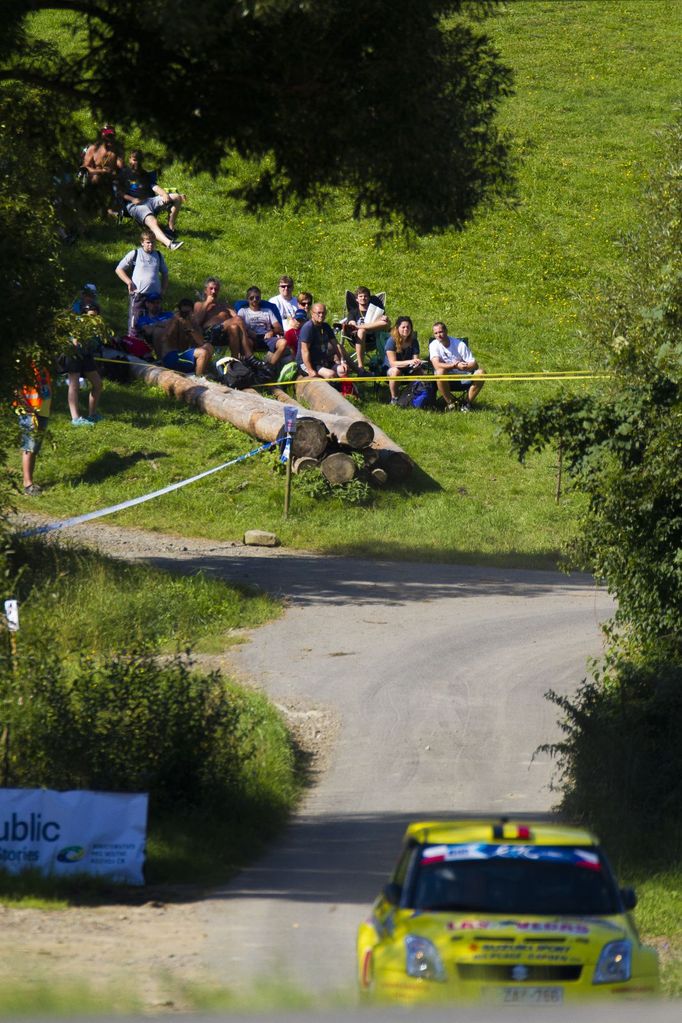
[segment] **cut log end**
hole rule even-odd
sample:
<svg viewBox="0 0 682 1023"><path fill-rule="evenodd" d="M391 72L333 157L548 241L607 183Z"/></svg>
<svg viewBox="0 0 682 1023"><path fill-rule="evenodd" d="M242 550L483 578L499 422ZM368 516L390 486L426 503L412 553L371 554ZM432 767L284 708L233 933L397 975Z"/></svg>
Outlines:
<svg viewBox="0 0 682 1023"><path fill-rule="evenodd" d="M318 459L307 456L293 458L292 465L292 470L295 475L319 467L320 463Z"/></svg>
<svg viewBox="0 0 682 1023"><path fill-rule="evenodd" d="M341 441L354 450L358 450L368 447L374 439L374 429L372 425L369 421L358 420L349 423L345 432L345 436Z"/></svg>
<svg viewBox="0 0 682 1023"><path fill-rule="evenodd" d="M326 457L321 463L320 467L323 474L330 484L334 485L348 482L353 479L356 473L356 466L351 456L340 452L336 452Z"/></svg>
<svg viewBox="0 0 682 1023"><path fill-rule="evenodd" d="M309 457L315 459L321 457L327 446L329 437L327 429L321 421L306 417L300 417L297 422L292 444L292 452L295 457Z"/></svg>

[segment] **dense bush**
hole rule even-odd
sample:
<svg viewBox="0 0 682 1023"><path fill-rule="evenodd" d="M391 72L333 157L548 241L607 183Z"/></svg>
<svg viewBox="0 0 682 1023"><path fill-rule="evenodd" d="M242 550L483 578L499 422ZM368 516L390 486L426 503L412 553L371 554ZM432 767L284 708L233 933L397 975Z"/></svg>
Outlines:
<svg viewBox="0 0 682 1023"><path fill-rule="evenodd" d="M206 675L193 670L187 658L179 656L162 663L145 650L130 651L98 661L87 655L71 666L42 646L22 650L13 672L6 653L3 658L1 684L4 726L9 729L4 785L149 792L155 809L207 807L240 801L248 791L252 762L257 755L259 723L247 710L245 694L229 685L216 673Z"/></svg>
<svg viewBox="0 0 682 1023"><path fill-rule="evenodd" d="M607 674L583 683L574 699L551 692L548 697L563 710L563 741L545 748L557 756L562 797L559 809L573 820L580 820L595 828L613 852L632 857L644 856L650 865L658 858L680 857L682 843L682 666L667 662L637 664L623 661L612 666Z"/></svg>

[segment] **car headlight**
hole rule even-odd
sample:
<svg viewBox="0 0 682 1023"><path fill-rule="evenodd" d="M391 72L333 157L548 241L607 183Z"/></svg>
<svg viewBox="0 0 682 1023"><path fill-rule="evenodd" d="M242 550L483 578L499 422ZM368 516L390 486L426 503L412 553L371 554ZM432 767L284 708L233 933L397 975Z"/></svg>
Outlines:
<svg viewBox="0 0 682 1023"><path fill-rule="evenodd" d="M428 980L445 981L445 972L441 958L434 944L423 936L409 935L405 937L406 960L406 971L409 976Z"/></svg>
<svg viewBox="0 0 682 1023"><path fill-rule="evenodd" d="M630 941L617 941L606 944L603 948L596 966L593 978L593 984L612 983L619 983L629 980L631 976L632 946Z"/></svg>

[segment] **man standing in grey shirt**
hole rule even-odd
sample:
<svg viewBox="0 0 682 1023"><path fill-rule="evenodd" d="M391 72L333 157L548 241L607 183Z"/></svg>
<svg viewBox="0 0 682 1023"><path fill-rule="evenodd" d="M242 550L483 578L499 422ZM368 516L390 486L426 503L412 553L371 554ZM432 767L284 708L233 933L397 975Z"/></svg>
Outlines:
<svg viewBox="0 0 682 1023"><path fill-rule="evenodd" d="M130 251L121 259L115 271L120 280L127 286L129 294L128 333L133 334L135 321L140 314L147 295L154 292L163 295L168 285L168 269L164 257L155 247L156 242L153 233L146 230L141 233L141 246Z"/></svg>

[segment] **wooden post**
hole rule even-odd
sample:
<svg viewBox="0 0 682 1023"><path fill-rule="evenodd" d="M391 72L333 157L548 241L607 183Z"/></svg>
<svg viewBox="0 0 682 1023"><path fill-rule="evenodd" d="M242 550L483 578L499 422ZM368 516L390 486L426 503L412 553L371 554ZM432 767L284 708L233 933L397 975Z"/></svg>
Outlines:
<svg viewBox="0 0 682 1023"><path fill-rule="evenodd" d="M286 464L285 485L284 516L287 520L289 513L291 489L292 473L292 465L293 459L290 451Z"/></svg>
<svg viewBox="0 0 682 1023"><path fill-rule="evenodd" d="M563 452L562 441L559 439L558 450L558 457L557 480L555 498L555 503L560 503L562 484L562 460Z"/></svg>

